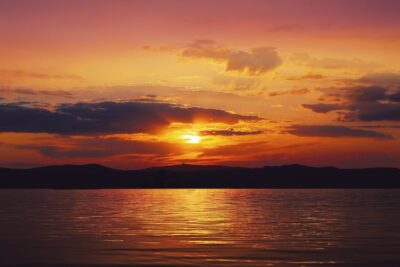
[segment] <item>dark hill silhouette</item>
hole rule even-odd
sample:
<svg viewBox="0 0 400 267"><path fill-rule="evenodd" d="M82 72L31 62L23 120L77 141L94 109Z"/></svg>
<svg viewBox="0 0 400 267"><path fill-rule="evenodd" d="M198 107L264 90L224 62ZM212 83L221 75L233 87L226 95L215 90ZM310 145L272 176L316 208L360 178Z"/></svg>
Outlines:
<svg viewBox="0 0 400 267"><path fill-rule="evenodd" d="M122 188L400 188L400 170L393 168L341 169L330 167L317 168L299 165L273 166L268 166L260 168L253 168L218 166L180 165L149 168L140 170L119 170L95 164L87 165L69 165L51 166L28 169L18 169L0 168L0 188Z"/></svg>

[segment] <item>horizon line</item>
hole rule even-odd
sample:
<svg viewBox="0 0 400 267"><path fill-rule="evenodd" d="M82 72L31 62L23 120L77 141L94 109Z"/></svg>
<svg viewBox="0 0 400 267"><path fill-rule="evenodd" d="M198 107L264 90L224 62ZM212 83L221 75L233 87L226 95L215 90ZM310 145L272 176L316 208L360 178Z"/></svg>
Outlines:
<svg viewBox="0 0 400 267"><path fill-rule="evenodd" d="M382 166L360 167L345 167L345 168L334 166L318 166L306 165L297 163L277 165L264 165L256 167L239 166L231 165L205 164L191 164L185 163L168 165L154 166L145 167L132 169L118 168L112 167L98 163L74 164L66 163L64 164L41 165L23 168L13 167L8 167L0 166L0 169L23 170L29 170L41 168L52 167L66 167L70 166L75 167L80 167L97 166L110 169L122 171L138 171L152 169L158 169L176 167L182 166L205 167L235 168L248 169L257 169L279 167L292 167L296 166L301 167L313 168L317 169L330 168L341 170L355 170L378 169L393 169L400 170L400 167L388 166Z"/></svg>

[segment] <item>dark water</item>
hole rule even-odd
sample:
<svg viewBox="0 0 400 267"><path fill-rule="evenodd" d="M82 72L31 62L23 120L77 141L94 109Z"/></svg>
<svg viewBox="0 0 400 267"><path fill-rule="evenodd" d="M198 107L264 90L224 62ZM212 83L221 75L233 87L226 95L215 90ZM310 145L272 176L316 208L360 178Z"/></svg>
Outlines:
<svg viewBox="0 0 400 267"><path fill-rule="evenodd" d="M400 266L400 190L199 190L0 190L0 264L103 264L132 264L210 266Z"/></svg>

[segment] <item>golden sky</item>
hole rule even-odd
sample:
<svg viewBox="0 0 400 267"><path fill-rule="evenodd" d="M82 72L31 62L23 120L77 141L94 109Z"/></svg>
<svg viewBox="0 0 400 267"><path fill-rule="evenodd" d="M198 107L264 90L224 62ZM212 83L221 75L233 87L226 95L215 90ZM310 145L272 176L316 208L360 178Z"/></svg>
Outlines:
<svg viewBox="0 0 400 267"><path fill-rule="evenodd" d="M315 166L361 167L384 166L400 167L400 20L398 16L400 2L395 0L351 0L347 1L293 0L230 0L211 1L201 0L30 1L0 1L0 165L7 167L24 167L70 163L79 164L95 162L118 168L133 169L150 166L186 163L249 166L277 165L298 163Z"/></svg>

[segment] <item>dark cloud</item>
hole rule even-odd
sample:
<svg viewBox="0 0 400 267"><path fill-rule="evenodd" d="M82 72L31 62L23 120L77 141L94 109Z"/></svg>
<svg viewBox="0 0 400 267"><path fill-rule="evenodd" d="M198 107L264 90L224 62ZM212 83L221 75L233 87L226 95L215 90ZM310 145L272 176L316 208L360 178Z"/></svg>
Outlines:
<svg viewBox="0 0 400 267"><path fill-rule="evenodd" d="M360 125L362 126L357 126L361 128L380 129L384 128L395 129L400 129L400 125Z"/></svg>
<svg viewBox="0 0 400 267"><path fill-rule="evenodd" d="M242 120L252 121L261 119L255 116L247 116L230 113L222 110L212 109L207 109L194 107L188 108L176 105L164 103L138 102L110 102L62 104L58 105L52 110L41 108L24 106L14 103L0 104L0 132L22 132L49 133L69 135L91 135L125 133L154 133L160 131L174 122L186 123L201 122L218 122L228 124L234 124Z"/></svg>
<svg viewBox="0 0 400 267"><path fill-rule="evenodd" d="M282 64L282 60L274 47L259 47L250 49L249 51L235 50L225 45L220 45L212 40L198 40L184 48L182 52L182 56L186 57L211 59L226 63L226 71L233 71L246 72L251 75L260 75L277 67Z"/></svg>
<svg viewBox="0 0 400 267"><path fill-rule="evenodd" d="M201 135L222 136L240 136L253 135L257 135L263 133L262 131L239 131L232 129L228 129L226 130L211 130L201 131L200 133Z"/></svg>
<svg viewBox="0 0 400 267"><path fill-rule="evenodd" d="M58 146L52 145L46 146L30 145L18 146L18 148L35 150L45 156L53 158L99 158L128 154L132 155L136 154L141 155L149 155L154 154L158 156L171 154L179 152L179 147L170 143L162 142L155 142L131 140L125 140L113 138L95 138L91 139L69 140L63 140L63 146Z"/></svg>
<svg viewBox="0 0 400 267"><path fill-rule="evenodd" d="M351 101L354 102L374 102L378 101L385 100L387 97L386 93L387 89L382 87L376 86L372 86L368 87L357 87L348 89L346 97Z"/></svg>
<svg viewBox="0 0 400 267"><path fill-rule="evenodd" d="M327 113L331 111L340 111L338 119L344 121L353 121L357 120L364 121L382 121L386 120L391 121L396 121L400 120L400 92L394 92L385 87L377 86L360 86L356 87L336 88L323 89L324 95L320 98L326 101L332 101L337 103L303 104L303 107L310 109L315 112L320 113Z"/></svg>
<svg viewBox="0 0 400 267"><path fill-rule="evenodd" d="M393 139L393 137L389 135L376 131L359 129L342 126L330 125L293 125L284 131L296 136L313 137L358 137L378 139L384 140L385 139Z"/></svg>
<svg viewBox="0 0 400 267"><path fill-rule="evenodd" d="M383 72L379 73L372 73L365 75L360 78L354 81L369 84L377 84L383 86L400 86L400 75L399 73L387 72Z"/></svg>
<svg viewBox="0 0 400 267"><path fill-rule="evenodd" d="M396 92L398 93L391 94L387 96L389 101L396 102L400 102L400 92Z"/></svg>
<svg viewBox="0 0 400 267"><path fill-rule="evenodd" d="M370 102L374 102L386 100L390 100L391 92L392 91L387 88L381 86L374 85L370 86L363 86L341 87L336 87L317 89L324 94L318 99L324 102L330 102L353 103L359 103L361 102L365 103Z"/></svg>
<svg viewBox="0 0 400 267"><path fill-rule="evenodd" d="M382 121L386 120L391 121L400 121L400 103L384 103L386 104L379 103L375 103L373 104L364 106L360 106L357 112L358 118L359 120L364 121Z"/></svg>
<svg viewBox="0 0 400 267"><path fill-rule="evenodd" d="M337 81L349 86L378 86L393 90L400 88L400 73L390 72L372 72L374 73L369 73L364 75L359 78L353 79L338 79Z"/></svg>
<svg viewBox="0 0 400 267"><path fill-rule="evenodd" d="M296 89L284 91L279 91L271 92L269 95L269 96L274 97L274 96L291 95L303 95L308 93L312 90L304 88L306 89Z"/></svg>

